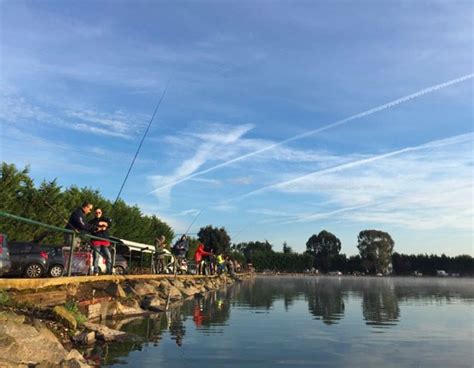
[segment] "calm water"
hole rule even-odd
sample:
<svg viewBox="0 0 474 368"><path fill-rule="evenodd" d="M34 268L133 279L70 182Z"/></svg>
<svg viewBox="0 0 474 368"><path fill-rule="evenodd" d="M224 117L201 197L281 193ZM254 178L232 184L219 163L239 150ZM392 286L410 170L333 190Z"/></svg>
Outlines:
<svg viewBox="0 0 474 368"><path fill-rule="evenodd" d="M119 367L343 367L473 367L473 317L474 291L473 280L462 279L369 278L331 277L268 277L262 276L211 294L204 298L191 300L172 312L143 318L120 321L114 326L137 336L135 341L95 347L89 354L105 365Z"/></svg>

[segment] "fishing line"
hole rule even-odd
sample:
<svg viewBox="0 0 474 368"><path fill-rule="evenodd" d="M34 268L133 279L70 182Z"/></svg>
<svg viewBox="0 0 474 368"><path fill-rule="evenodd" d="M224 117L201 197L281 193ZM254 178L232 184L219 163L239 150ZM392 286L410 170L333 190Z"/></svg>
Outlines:
<svg viewBox="0 0 474 368"><path fill-rule="evenodd" d="M187 235L192 226L199 216L201 215L202 211L203 210L200 210L191 223L187 229L184 235Z"/></svg>
<svg viewBox="0 0 474 368"><path fill-rule="evenodd" d="M134 164L143 144L146 137L153 121L164 97L166 93L167 86L166 86L163 91L159 99L146 129L143 135L139 145L131 163L126 175L123 181L118 194L114 202L113 206L114 208L116 204L119 199L126 182L132 169Z"/></svg>

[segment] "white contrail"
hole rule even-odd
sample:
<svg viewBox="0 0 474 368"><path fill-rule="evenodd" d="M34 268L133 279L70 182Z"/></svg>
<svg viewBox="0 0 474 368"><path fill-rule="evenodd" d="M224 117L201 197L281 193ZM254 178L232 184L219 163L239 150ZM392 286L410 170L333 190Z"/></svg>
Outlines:
<svg viewBox="0 0 474 368"><path fill-rule="evenodd" d="M474 78L474 73L471 74L468 74L455 79L426 88L414 93L389 102L371 109L365 111L337 121L313 130L300 134L279 142L267 146L260 149L240 156L233 159L217 165L205 170L199 171L159 187L150 192L149 195L163 189L170 187L193 178L216 170L220 168L225 167L231 164L245 159L288 143L294 141L322 132L347 123L351 121L365 117L387 109L408 101L450 86Z"/></svg>
<svg viewBox="0 0 474 368"><path fill-rule="evenodd" d="M274 184L269 185L231 199L229 201L239 200L265 191L274 188L283 187L289 184L299 182L306 179L324 175L330 173L359 166L379 160L408 152L412 152L429 148L433 148L456 144L465 140L473 140L473 132L470 133L462 134L439 140L435 140L418 146L409 147L370 157L341 164L328 168L311 172L307 174L288 180Z"/></svg>

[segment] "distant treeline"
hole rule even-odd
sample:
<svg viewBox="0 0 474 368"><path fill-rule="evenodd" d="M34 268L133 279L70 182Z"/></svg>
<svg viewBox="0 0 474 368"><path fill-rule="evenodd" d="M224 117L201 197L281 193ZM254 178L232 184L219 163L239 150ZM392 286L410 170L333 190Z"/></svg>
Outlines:
<svg viewBox="0 0 474 368"><path fill-rule="evenodd" d="M106 199L96 190L89 188L80 188L73 186L64 189L57 184L56 180L50 181L44 181L37 187L30 177L28 167L22 170L18 170L15 165L2 162L0 182L0 210L16 215L60 227L64 227L67 220L73 210L80 206L82 202L87 201L91 202L95 208L101 207L105 216L112 219L111 234L118 237L149 244L153 244L154 239L160 235L165 235L167 239L172 239L174 235L170 226L155 216L145 216L137 206L130 206L120 199L114 207L112 202ZM61 244L63 240L62 234L39 227L0 217L0 233L6 233L11 240L45 242L53 244Z"/></svg>
<svg viewBox="0 0 474 368"><path fill-rule="evenodd" d="M345 274L360 273L370 274L381 273L400 275L412 275L416 272L428 276L433 276L437 274L437 270L443 270L450 274L458 274L462 276L474 276L474 258L468 255L462 255L451 257L444 255L429 255L425 254L413 255L400 254L395 252L388 254L388 267L386 272L377 268L372 252L367 253L364 247L359 247L360 254L348 257L340 252L340 247L332 247L333 252L328 252L328 243L327 238L323 242L326 246L315 250L310 245L304 254L295 253L284 243L282 252L274 252L273 245L268 242L249 242L236 244L232 246L234 253L239 254L259 272L267 270L277 272L303 272L314 268L323 273L334 271L339 271ZM359 244L362 239L359 234ZM368 230L360 233L367 234Z"/></svg>

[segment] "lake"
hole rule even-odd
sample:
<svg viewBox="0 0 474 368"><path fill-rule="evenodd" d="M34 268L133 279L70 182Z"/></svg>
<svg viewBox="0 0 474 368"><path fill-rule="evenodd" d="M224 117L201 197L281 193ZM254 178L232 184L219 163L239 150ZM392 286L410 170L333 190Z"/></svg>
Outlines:
<svg viewBox="0 0 474 368"><path fill-rule="evenodd" d="M137 336L131 341L94 347L87 355L104 366L121 367L373 367L468 367L474 366L473 355L474 288L472 279L449 278L398 278L299 276L258 276L201 298L188 301L172 311L147 317L116 321L112 326Z"/></svg>

